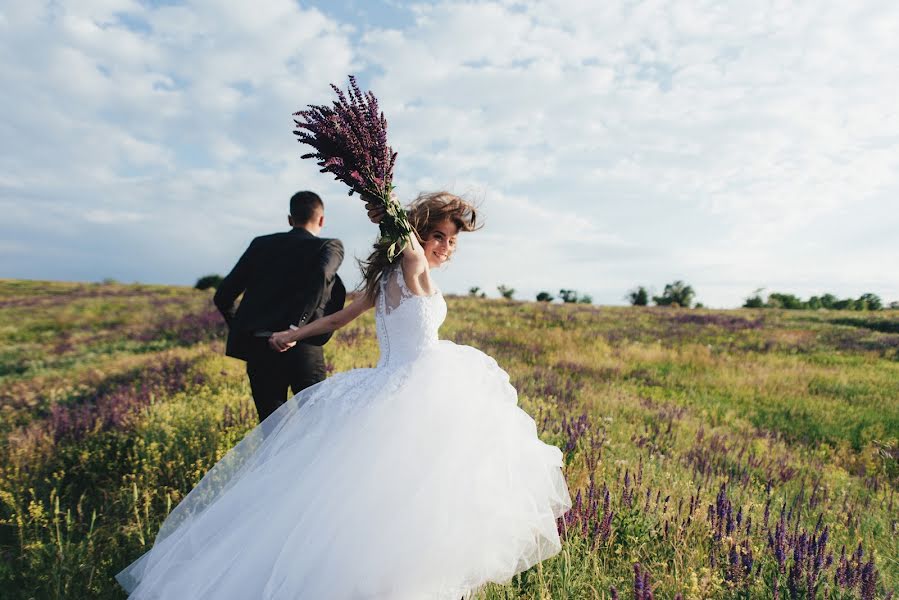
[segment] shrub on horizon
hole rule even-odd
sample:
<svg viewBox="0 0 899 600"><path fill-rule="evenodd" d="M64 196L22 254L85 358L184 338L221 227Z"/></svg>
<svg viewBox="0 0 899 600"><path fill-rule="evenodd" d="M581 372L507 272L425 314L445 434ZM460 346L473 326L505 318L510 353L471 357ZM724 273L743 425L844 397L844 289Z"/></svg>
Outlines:
<svg viewBox="0 0 899 600"><path fill-rule="evenodd" d="M850 298L834 301L832 308L836 310L856 310L856 301Z"/></svg>
<svg viewBox="0 0 899 600"><path fill-rule="evenodd" d="M210 274L199 278L194 287L199 290L206 290L212 288L217 289L223 280L223 277L217 274Z"/></svg>
<svg viewBox="0 0 899 600"><path fill-rule="evenodd" d="M513 299L514 294L515 290L503 284L497 286L498 291L502 298L509 299Z"/></svg>
<svg viewBox="0 0 899 600"><path fill-rule="evenodd" d="M883 307L883 303L880 297L870 292L862 294L856 302L863 306L859 310L881 310Z"/></svg>
<svg viewBox="0 0 899 600"><path fill-rule="evenodd" d="M541 302L551 302L555 299L551 294L545 291L540 291L536 296L536 301Z"/></svg>
<svg viewBox="0 0 899 600"><path fill-rule="evenodd" d="M637 288L633 289L627 294L626 298L632 306L647 306L649 301L649 291L643 286L638 286Z"/></svg>
<svg viewBox="0 0 899 600"><path fill-rule="evenodd" d="M820 300L821 308L829 309L834 308L834 304L837 302L837 298L833 294L827 293L821 296Z"/></svg>
<svg viewBox="0 0 899 600"><path fill-rule="evenodd" d="M473 297L486 298L486 293L480 290L479 286L473 286L469 288L468 295Z"/></svg>
<svg viewBox="0 0 899 600"><path fill-rule="evenodd" d="M578 294L576 290L566 289L559 289L559 295L564 303L576 303L578 298Z"/></svg>
<svg viewBox="0 0 899 600"><path fill-rule="evenodd" d="M662 296L653 296L653 301L659 306L676 306L689 308L695 295L695 292L692 287L681 280L678 280L666 285Z"/></svg>
<svg viewBox="0 0 899 600"><path fill-rule="evenodd" d="M746 298L742 307L745 308L765 308L765 302L761 295L765 288L762 287L755 290L752 295Z"/></svg>
<svg viewBox="0 0 899 600"><path fill-rule="evenodd" d="M799 298L793 294L781 293L775 292L768 295L767 305L772 308L780 308L792 310L795 310L807 308L807 305Z"/></svg>

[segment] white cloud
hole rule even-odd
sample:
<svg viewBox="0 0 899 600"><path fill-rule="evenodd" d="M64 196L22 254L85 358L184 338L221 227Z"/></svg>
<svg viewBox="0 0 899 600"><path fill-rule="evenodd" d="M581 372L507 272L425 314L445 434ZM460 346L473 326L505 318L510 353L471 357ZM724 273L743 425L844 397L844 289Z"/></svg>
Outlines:
<svg viewBox="0 0 899 600"><path fill-rule="evenodd" d="M97 209L88 210L84 215L84 220L92 223L101 224L113 224L134 223L144 220L145 216L139 213L131 212L115 212L107 210Z"/></svg>
<svg viewBox="0 0 899 600"><path fill-rule="evenodd" d="M899 5L887 2L835 3L601 2L444 2L416 5L393 27L369 25L324 3L319 10L284 0L263 3L197 1L173 6L94 0L59 4L22 3L0 9L0 50L18 59L0 64L0 84L10 92L0 99L0 203L21 207L1 230L11 244L37 246L75 215L109 247L122 242L108 233L110 223L143 248L161 248L154 265L131 266L133 273L105 273L100 251L92 278L149 279L185 282L207 271L226 271L251 236L282 227L288 195L302 186L320 190L328 200L328 233L342 237L353 254L363 255L373 235L355 199L344 199L342 188L297 159L302 150L291 137L290 113L309 103L329 101L328 82L344 83L345 73L358 72L377 94L390 120L391 142L400 153L396 179L402 198L421 190L446 186L481 199L488 226L467 238L442 284L451 291L508 283L525 295L568 286L591 292L598 301L617 303L631 286L688 279L708 305L734 305L759 285L803 293L857 294L871 290L899 300L899 285L888 269L888 256L899 254L895 198L899 189L899 85L891 56L899 56ZM15 265L0 276L75 277L89 269L61 270L17 251ZM342 274L356 280L351 260Z"/></svg>

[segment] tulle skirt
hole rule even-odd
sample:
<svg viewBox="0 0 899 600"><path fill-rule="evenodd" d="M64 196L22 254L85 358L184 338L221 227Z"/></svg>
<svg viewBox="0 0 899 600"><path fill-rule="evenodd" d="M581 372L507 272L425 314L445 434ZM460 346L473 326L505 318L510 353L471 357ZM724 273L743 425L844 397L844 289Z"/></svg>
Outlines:
<svg viewBox="0 0 899 600"><path fill-rule="evenodd" d="M534 420L517 406L517 394L497 362L477 349L442 340L409 363L340 373L296 395L252 431L220 460L166 519L152 548L115 577L133 598L164 599L456 600L488 582L502 582L560 551L556 521L571 505L562 470L561 450L538 440Z"/></svg>

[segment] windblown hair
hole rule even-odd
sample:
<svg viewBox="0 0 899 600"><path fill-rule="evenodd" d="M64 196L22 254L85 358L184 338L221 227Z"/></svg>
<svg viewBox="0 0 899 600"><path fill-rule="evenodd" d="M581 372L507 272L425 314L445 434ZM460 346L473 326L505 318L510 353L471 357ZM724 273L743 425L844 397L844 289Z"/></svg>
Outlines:
<svg viewBox="0 0 899 600"><path fill-rule="evenodd" d="M477 219L477 210L473 205L460 197L445 191L422 193L406 208L410 224L420 243L428 239L435 228L447 219L454 223L460 232L470 232L480 228ZM388 256L388 242L376 242L367 260L359 262L363 277L362 291L366 298L373 300L377 294L381 277L391 266Z"/></svg>

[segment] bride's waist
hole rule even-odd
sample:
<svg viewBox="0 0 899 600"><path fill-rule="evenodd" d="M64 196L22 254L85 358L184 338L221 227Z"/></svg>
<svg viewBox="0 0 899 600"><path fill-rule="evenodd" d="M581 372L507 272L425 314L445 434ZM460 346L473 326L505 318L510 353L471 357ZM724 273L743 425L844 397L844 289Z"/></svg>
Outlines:
<svg viewBox="0 0 899 600"><path fill-rule="evenodd" d="M381 357L379 362L379 366L384 366L388 364L393 365L414 361L420 358L430 350L438 346L439 341L436 337L432 339L409 342L398 343L392 342L381 347Z"/></svg>

